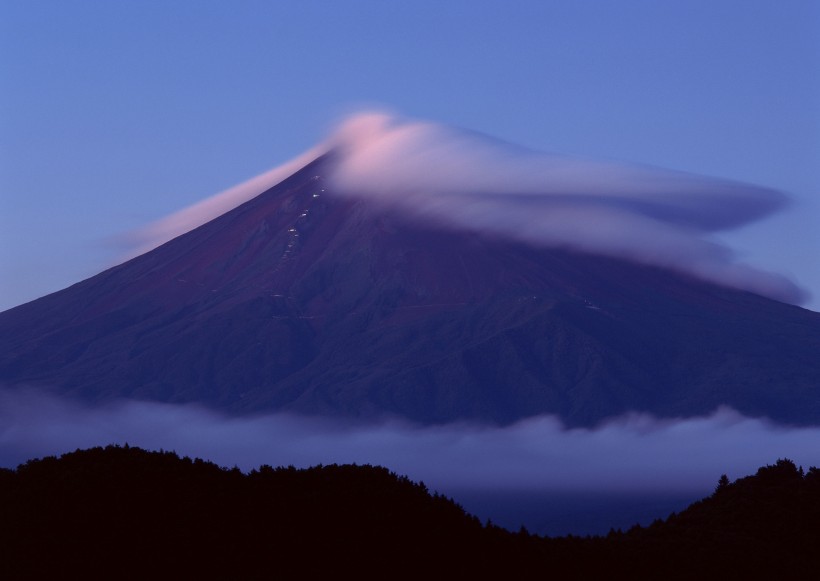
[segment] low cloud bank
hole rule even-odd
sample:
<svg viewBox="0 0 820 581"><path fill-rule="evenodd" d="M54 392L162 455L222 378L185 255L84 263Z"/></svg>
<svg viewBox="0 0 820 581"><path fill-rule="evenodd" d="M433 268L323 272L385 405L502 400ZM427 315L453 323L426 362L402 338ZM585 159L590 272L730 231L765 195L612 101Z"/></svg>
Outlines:
<svg viewBox="0 0 820 581"><path fill-rule="evenodd" d="M214 218L265 191L325 153L334 152L336 163L329 176L328 194L355 196L398 207L410 215L447 225L514 237L536 244L571 248L670 268L722 285L743 289L791 303L805 302L807 294L786 278L737 262L732 251L711 238L714 233L740 227L772 214L788 202L783 193L753 185L630 164L578 159L531 151L470 132L431 123L406 120L380 113L364 113L347 118L329 137L304 154L279 167L156 222L131 235L134 256L151 249Z"/></svg>
<svg viewBox="0 0 820 581"><path fill-rule="evenodd" d="M445 493L451 490L576 493L691 492L711 491L722 472L734 479L752 473L759 467L786 456L805 466L820 465L820 428L785 428L724 409L706 417L681 420L658 420L641 414L623 417L595 429L565 429L554 417L537 417L503 428L462 424L422 427L396 422L363 425L281 414L252 417L228 417L194 406L125 401L100 407L89 407L32 390L0 390L0 466L12 467L30 458L59 454L77 449L114 443L175 451L181 455L209 459L221 465L251 469L261 464L306 466L334 463L380 464Z"/></svg>

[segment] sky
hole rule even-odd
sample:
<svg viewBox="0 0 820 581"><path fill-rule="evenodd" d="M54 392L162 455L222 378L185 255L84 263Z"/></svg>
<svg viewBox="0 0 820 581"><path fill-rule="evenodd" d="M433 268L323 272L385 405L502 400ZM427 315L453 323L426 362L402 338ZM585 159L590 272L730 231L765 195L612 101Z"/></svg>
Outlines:
<svg viewBox="0 0 820 581"><path fill-rule="evenodd" d="M9 308L93 275L128 253L127 234L292 159L322 140L341 117L358 110L375 108L486 134L533 150L615 162L633 162L743 182L784 192L793 202L774 216L716 236L750 265L786 274L815 296L805 305L820 311L820 228L820 5L812 1L759 2L754 0L519 2L255 1L73 2L0 0L0 309Z"/></svg>

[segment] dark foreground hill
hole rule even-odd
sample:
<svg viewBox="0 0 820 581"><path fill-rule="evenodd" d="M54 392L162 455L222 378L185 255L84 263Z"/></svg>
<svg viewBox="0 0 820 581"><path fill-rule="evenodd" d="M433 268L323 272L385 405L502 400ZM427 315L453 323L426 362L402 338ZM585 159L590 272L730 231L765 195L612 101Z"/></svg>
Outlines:
<svg viewBox="0 0 820 581"><path fill-rule="evenodd" d="M558 414L568 425L592 425L604 419L635 411L666 417L704 416L724 404L748 416L767 416L782 423L820 424L820 314L746 292L717 286L667 270L604 257L533 246L503 238L421 222L366 200L336 195L324 179L333 160L320 159L255 198L154 250L58 292L0 314L0 385L40 387L96 402L121 398L198 403L237 413L271 410L358 417L394 415L422 423L474 420L504 424L538 414Z"/></svg>
<svg viewBox="0 0 820 581"><path fill-rule="evenodd" d="M14 471L0 470L0 578L180 578L263 579L329 576L364 578L440 578L444 576L590 578L590 574L618 578L730 578L815 572L820 563L820 471L811 468L806 474L784 459L734 483L721 482L715 494L662 522L601 538L541 538L481 524L452 501L431 493L423 486L378 467L333 465L304 469L262 467L247 474L165 452L147 452L136 448L106 447L26 462Z"/></svg>

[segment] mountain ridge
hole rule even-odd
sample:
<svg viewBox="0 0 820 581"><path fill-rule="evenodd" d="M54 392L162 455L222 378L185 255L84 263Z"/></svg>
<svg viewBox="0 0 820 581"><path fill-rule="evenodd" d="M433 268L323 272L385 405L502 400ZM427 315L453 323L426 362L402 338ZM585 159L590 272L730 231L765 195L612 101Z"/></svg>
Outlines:
<svg viewBox="0 0 820 581"><path fill-rule="evenodd" d="M636 525L627 531L613 530L605 537L538 537L522 527L517 534L478 520L454 501L385 468L368 465L322 465L301 469L264 465L247 473L169 452L108 445L25 462L14 470L0 469L0 572L11 578L39 578L73 572L88 578L143 578L147 575L210 578L352 573L364 578L379 578L401 566L401 575L464 572L509 576L551 573L578 580L605 574L642 579L731 576L812 572L819 563L815 548L820 540L820 470L800 468L784 458L732 483L723 475L713 494L646 527Z"/></svg>

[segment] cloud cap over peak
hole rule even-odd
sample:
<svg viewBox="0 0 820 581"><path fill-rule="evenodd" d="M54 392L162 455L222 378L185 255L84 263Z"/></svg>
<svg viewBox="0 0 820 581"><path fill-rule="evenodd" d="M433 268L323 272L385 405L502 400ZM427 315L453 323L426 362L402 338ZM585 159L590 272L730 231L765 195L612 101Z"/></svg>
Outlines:
<svg viewBox="0 0 820 581"><path fill-rule="evenodd" d="M532 151L474 133L427 122L406 120L383 113L363 113L345 120L326 143L338 153L338 162L330 176L335 193L360 197L399 207L409 214L454 226L510 236L540 245L564 247L666 267L723 285L740 288L791 303L805 301L805 293L785 277L761 271L735 261L731 250L711 239L709 235L755 222L786 206L788 199L782 192L753 185L634 164L588 160Z"/></svg>
<svg viewBox="0 0 820 581"><path fill-rule="evenodd" d="M737 227L763 218L787 204L787 196L775 190L731 181L634 164L595 161L527 150L483 135L427 122L404 121L386 114L366 113L348 118L330 140L343 154L343 161L333 174L339 187L373 195L400 196L419 194L488 197L502 196L517 203L551 203L557 205L578 204L607 206L704 231L716 231Z"/></svg>
<svg viewBox="0 0 820 581"><path fill-rule="evenodd" d="M409 120L380 112L366 112L348 117L322 142L289 162L146 226L129 236L136 256L203 224L268 190L316 159L332 151L335 162L329 171L329 195L353 196L400 209L405 214L449 226L516 238L537 245L568 248L672 269L717 284L745 290L797 305L807 300L808 294L782 275L765 272L735 260L732 250L713 239L712 235L758 221L784 207L789 199L781 192L744 183L633 164L590 160L532 151L473 132L428 122Z"/></svg>

